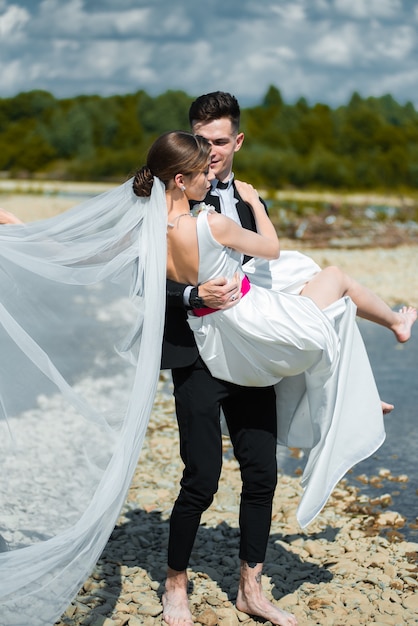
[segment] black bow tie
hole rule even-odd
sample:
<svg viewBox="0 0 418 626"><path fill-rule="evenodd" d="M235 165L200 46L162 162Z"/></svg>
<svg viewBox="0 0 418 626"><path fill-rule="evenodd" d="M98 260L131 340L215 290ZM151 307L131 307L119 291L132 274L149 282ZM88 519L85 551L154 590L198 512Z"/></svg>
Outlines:
<svg viewBox="0 0 418 626"><path fill-rule="evenodd" d="M223 190L228 188L229 186L229 182L223 183L219 181L218 180L216 188L219 189Z"/></svg>

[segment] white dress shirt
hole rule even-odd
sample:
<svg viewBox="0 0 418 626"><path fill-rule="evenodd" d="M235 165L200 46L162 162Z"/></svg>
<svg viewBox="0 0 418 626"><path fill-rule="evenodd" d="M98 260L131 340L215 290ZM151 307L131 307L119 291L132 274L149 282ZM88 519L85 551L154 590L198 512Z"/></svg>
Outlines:
<svg viewBox="0 0 418 626"><path fill-rule="evenodd" d="M219 181L215 178L212 182L211 180L212 188L209 194L218 196L220 200L221 213L232 219L240 225L240 219L236 207L238 200L234 196L234 190L233 186L234 174L232 173L230 178L228 182L228 187L225 189L220 189L218 186Z"/></svg>

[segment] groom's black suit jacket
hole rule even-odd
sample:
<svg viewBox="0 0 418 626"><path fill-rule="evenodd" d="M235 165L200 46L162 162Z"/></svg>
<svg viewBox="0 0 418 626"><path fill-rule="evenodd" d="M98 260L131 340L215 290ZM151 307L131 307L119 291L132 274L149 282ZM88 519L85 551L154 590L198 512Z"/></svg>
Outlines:
<svg viewBox="0 0 418 626"><path fill-rule="evenodd" d="M183 293L187 285L177 283L167 279L167 294L165 324L163 340L161 369L173 369L192 365L199 357L193 334L187 322L187 313L183 301ZM241 223L243 227L255 231L256 227L252 211L249 205L244 202L239 195L234 184L234 196L239 200L236 206ZM205 199L206 204L213 205L216 211L220 212L220 201L218 196L213 195L209 192ZM245 257L244 262L248 260L249 257Z"/></svg>

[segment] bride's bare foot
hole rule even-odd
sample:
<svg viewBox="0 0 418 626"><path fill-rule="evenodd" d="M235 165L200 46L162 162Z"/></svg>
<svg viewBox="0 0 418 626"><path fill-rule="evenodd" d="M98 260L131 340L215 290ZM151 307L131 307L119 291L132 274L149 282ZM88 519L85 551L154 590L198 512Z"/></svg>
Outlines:
<svg viewBox="0 0 418 626"><path fill-rule="evenodd" d="M394 405L381 401L382 411L384 415L389 413L394 409Z"/></svg>
<svg viewBox="0 0 418 626"><path fill-rule="evenodd" d="M297 618L292 614L280 609L266 598L262 590L261 583L262 564L256 564L255 567L250 567L247 562L242 562L241 567L241 575L236 604L236 608L240 611L249 615L257 616L269 621L276 626L297 626Z"/></svg>
<svg viewBox="0 0 418 626"><path fill-rule="evenodd" d="M162 597L163 613L163 618L165 622L171 626L194 626L193 618L190 611L187 592L187 585L188 583L186 571L178 571L168 568L168 572L165 587L165 591Z"/></svg>
<svg viewBox="0 0 418 626"><path fill-rule="evenodd" d="M408 341L411 335L411 330L412 326L417 319L417 312L416 308L409 306L403 306L397 313L398 321L393 325L392 329L398 341L402 343Z"/></svg>

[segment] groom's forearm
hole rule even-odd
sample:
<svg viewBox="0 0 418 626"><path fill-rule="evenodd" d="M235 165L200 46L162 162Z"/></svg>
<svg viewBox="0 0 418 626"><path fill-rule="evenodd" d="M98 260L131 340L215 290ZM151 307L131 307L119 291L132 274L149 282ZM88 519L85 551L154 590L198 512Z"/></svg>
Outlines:
<svg viewBox="0 0 418 626"><path fill-rule="evenodd" d="M166 285L166 296L167 306L185 309L187 304L184 301L184 293L188 285L178 283L167 278Z"/></svg>

